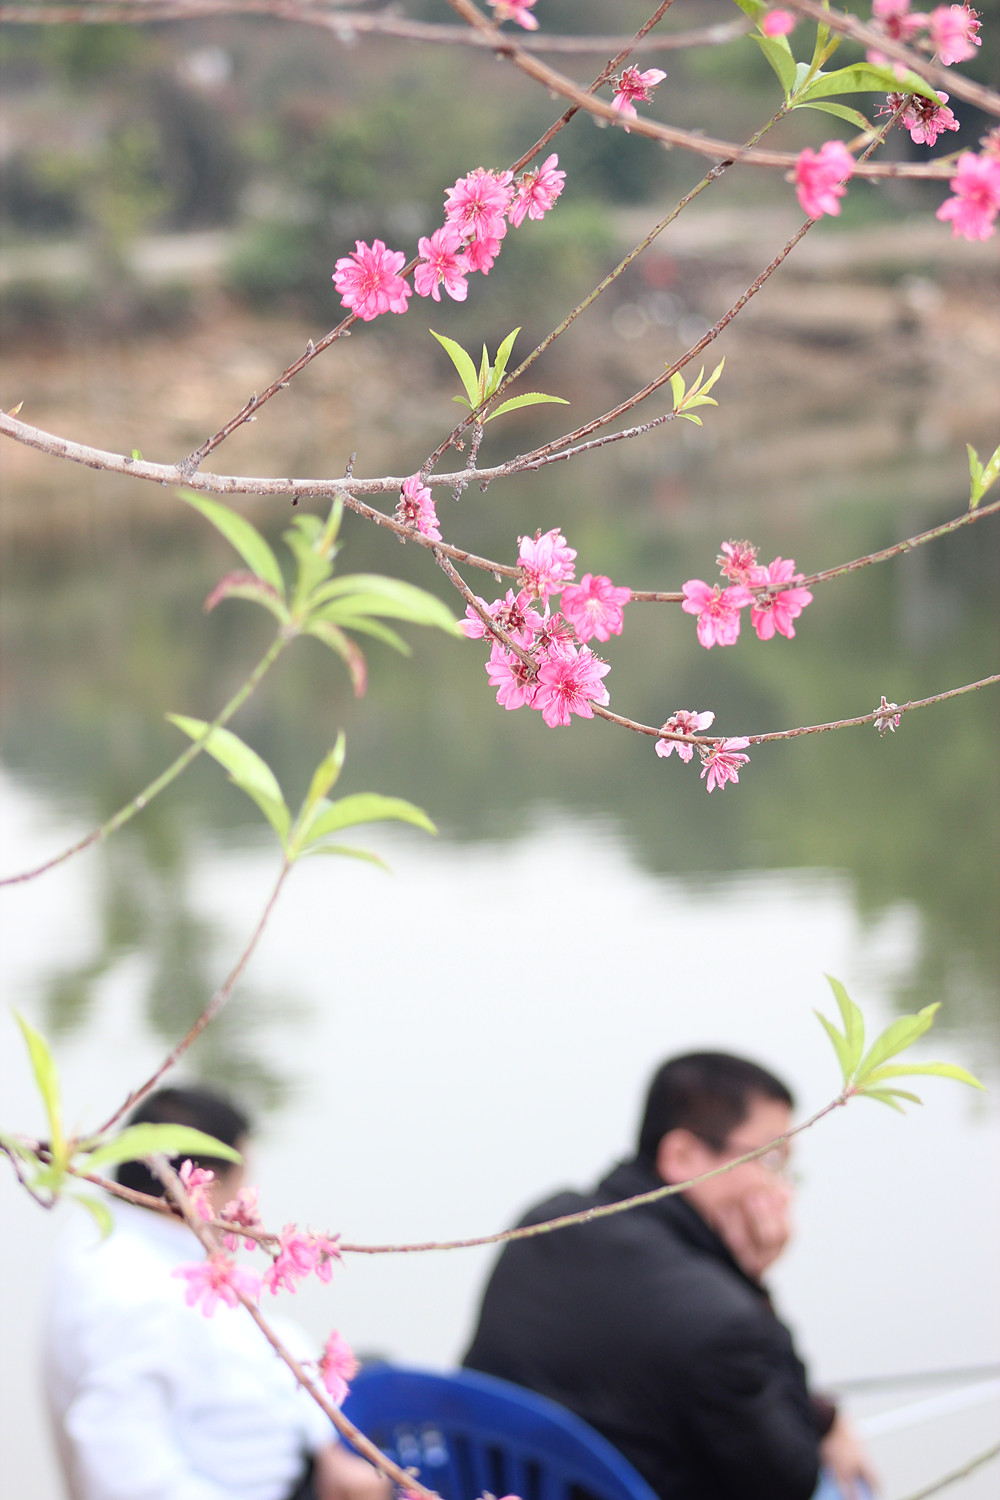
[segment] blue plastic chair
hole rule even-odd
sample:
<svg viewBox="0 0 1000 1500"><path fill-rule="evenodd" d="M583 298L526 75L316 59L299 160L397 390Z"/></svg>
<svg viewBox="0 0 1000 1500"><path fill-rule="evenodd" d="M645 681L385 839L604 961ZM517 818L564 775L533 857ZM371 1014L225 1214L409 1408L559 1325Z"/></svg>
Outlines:
<svg viewBox="0 0 1000 1500"><path fill-rule="evenodd" d="M652 1488L610 1443L570 1412L550 1400L493 1377L469 1371L441 1374L377 1364L364 1367L355 1379L343 1408L345 1415L403 1468L417 1468L421 1482L447 1500L475 1500L487 1493L497 1497L515 1495L524 1500L579 1500L580 1492L596 1500L658 1500Z"/></svg>

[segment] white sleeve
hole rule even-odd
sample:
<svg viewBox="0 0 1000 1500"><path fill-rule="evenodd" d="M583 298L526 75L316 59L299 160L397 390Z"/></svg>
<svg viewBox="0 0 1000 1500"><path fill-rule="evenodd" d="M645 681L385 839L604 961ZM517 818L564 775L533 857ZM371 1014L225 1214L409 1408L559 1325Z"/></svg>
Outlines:
<svg viewBox="0 0 1000 1500"><path fill-rule="evenodd" d="M155 1305L125 1307L92 1330L87 1373L65 1413L64 1428L82 1500L234 1500L235 1493L194 1473L179 1446L173 1430L171 1360L173 1349L170 1309Z"/></svg>

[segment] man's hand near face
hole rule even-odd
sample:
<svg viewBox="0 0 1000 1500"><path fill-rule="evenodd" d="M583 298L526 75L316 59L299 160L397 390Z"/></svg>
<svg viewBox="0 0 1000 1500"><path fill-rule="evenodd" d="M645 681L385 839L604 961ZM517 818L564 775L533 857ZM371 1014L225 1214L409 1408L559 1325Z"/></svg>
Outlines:
<svg viewBox="0 0 1000 1500"><path fill-rule="evenodd" d="M757 1281L783 1251L791 1235L791 1220L790 1215L791 1189L787 1183L778 1179L746 1192L736 1201L719 1206L714 1217L714 1226L743 1271Z"/></svg>

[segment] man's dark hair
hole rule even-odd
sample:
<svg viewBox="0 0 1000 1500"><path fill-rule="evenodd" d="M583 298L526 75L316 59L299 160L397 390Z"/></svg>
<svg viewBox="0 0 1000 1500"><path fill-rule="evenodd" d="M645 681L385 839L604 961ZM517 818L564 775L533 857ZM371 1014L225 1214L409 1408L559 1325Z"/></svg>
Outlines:
<svg viewBox="0 0 1000 1500"><path fill-rule="evenodd" d="M765 1069L746 1059L719 1052L705 1052L684 1055L664 1062L653 1077L648 1093L638 1144L638 1155L650 1164L654 1164L660 1139L674 1128L685 1128L719 1152L735 1128L745 1120L756 1098L762 1097L793 1107L793 1097L787 1086Z"/></svg>
<svg viewBox="0 0 1000 1500"><path fill-rule="evenodd" d="M193 1127L233 1148L240 1139L249 1135L251 1128L249 1118L224 1096L208 1088L192 1086L161 1089L153 1093L137 1107L128 1119L127 1125L146 1123L170 1123ZM125 1187L157 1197L164 1196L164 1186L142 1161L121 1162L116 1173L117 1181ZM188 1157L197 1165L220 1174L232 1166L232 1162L207 1156ZM177 1167L182 1157L172 1163Z"/></svg>

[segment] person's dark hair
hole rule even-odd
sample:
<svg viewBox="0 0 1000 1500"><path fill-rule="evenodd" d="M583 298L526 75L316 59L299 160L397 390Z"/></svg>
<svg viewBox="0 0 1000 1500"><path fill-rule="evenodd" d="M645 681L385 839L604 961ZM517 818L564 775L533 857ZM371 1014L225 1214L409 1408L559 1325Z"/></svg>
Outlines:
<svg viewBox="0 0 1000 1500"><path fill-rule="evenodd" d="M232 1147L250 1134L250 1121L244 1113L221 1094L208 1088L193 1086L165 1088L154 1092L135 1109L127 1121L128 1125L144 1123L169 1123L190 1126ZM116 1179L123 1186L153 1196L164 1197L164 1186L142 1161L122 1162L117 1168ZM223 1159L199 1156L189 1158L197 1165L220 1174L234 1164ZM182 1158L173 1162L176 1168Z"/></svg>
<svg viewBox="0 0 1000 1500"><path fill-rule="evenodd" d="M664 1062L653 1077L648 1093L639 1138L638 1155L649 1163L655 1162L659 1141L671 1130L684 1127L716 1150L721 1150L732 1131L745 1120L756 1098L762 1097L794 1107L794 1099L787 1086L764 1068L746 1059L719 1052L705 1052L684 1055Z"/></svg>

